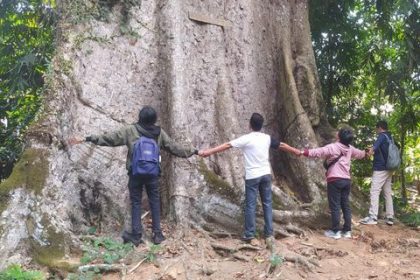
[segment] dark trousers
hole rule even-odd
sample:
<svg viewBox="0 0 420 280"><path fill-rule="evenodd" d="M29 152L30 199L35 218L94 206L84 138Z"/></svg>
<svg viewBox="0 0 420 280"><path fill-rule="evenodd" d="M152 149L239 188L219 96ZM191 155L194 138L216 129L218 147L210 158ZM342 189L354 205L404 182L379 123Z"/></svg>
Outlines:
<svg viewBox="0 0 420 280"><path fill-rule="evenodd" d="M340 231L340 208L342 211L344 220L343 231L351 231L351 210L349 200L350 191L351 185L351 181L348 179L341 179L327 183L329 208L330 208L331 214L332 225L331 230L335 232Z"/></svg>
<svg viewBox="0 0 420 280"><path fill-rule="evenodd" d="M264 233L266 237L273 236L272 207L271 177L271 175L265 175L254 179L250 179L245 181L245 228L244 238L251 238L255 237L256 231L256 212L257 196L259 192L263 208L265 226L264 227Z"/></svg>
<svg viewBox="0 0 420 280"><path fill-rule="evenodd" d="M148 197L151 212L152 220L152 229L153 233L161 232L160 221L160 204L159 185L157 176L135 176L129 175L129 181L128 185L131 203L132 233L134 235L141 235L143 231L141 221L141 209L142 195L143 189L145 186Z"/></svg>

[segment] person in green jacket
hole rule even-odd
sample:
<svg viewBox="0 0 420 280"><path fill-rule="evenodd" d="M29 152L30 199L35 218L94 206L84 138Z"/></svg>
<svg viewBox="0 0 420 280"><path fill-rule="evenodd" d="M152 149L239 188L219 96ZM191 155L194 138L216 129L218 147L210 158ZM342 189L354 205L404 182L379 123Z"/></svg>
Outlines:
<svg viewBox="0 0 420 280"><path fill-rule="evenodd" d="M153 233L152 240L154 244L160 244L165 239L160 226L160 200L158 179L159 175L133 175L132 168L132 159L136 142L142 136L156 140L159 147L175 156L186 158L198 153L198 150L191 146L187 147L182 146L174 142L161 127L155 125L157 118L157 113L151 106L145 106L140 110L138 123L127 125L116 131L100 135L94 135L88 136L83 139L79 138L72 138L69 142L71 145L86 142L90 142L96 145L105 146L127 146L128 150L127 156L126 167L128 171L129 179L128 185L131 205L132 233L125 231L122 236L124 243L130 242L136 246L142 243L141 207L142 193L144 187L147 193L152 216L152 229Z"/></svg>

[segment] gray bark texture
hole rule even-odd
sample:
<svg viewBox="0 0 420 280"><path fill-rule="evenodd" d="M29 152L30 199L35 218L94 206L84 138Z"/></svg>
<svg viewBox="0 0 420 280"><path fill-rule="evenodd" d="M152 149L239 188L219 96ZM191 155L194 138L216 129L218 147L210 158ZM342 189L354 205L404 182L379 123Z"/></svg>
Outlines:
<svg viewBox="0 0 420 280"><path fill-rule="evenodd" d="M86 143L69 147L65 140L76 135L83 136L103 133L137 121L139 109L145 105L152 105L159 113L158 124L180 143L190 143L198 148L206 148L235 138L249 132L249 118L253 112L261 112L266 120L264 131L291 145L303 148L323 145L331 132L325 117L310 35L307 1L299 0L277 1L235 0L144 0L127 8L123 1L114 5L107 21L94 19L74 20L79 11L77 3L91 3L87 7L93 10L96 2L62 0L58 4L62 11L57 52L53 62L53 73L47 79L49 89L43 113L28 135L28 148L41 152L48 164L42 187L38 192L32 190L30 180L18 184L8 193L6 205L1 215L0 268L12 262L26 263L32 260L42 264L51 264L51 258L62 258L72 253L72 249L78 245L77 236L85 234L90 227L96 227L103 233L119 236L122 230L129 229L130 213L125 165L126 147L101 147ZM162 214L169 221L182 227L193 225L210 230L219 228L240 234L242 227L242 204L244 189L244 167L241 153L233 149L206 159L195 157L183 159L163 154L163 174L161 180ZM273 187L276 226L291 222L317 226L319 218L325 214L325 178L320 161L303 159L277 151L272 151ZM223 20L222 26L189 19L192 12L214 20ZM26 168L30 169L37 161L27 161ZM121 22L125 13L126 23Z"/></svg>

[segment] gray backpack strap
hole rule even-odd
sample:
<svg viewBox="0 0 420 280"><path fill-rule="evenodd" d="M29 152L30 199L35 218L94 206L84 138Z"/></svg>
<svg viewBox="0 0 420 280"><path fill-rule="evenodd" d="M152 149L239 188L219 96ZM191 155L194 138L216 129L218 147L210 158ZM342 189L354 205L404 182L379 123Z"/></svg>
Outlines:
<svg viewBox="0 0 420 280"><path fill-rule="evenodd" d="M383 133L383 134L386 138L388 142L389 143L393 143L394 142L392 136L391 138L389 137L388 136L386 133Z"/></svg>

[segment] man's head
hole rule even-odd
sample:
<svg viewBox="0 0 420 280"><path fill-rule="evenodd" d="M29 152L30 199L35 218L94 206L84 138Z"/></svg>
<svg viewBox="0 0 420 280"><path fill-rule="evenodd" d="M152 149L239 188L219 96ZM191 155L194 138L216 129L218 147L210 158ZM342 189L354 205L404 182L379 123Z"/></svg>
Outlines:
<svg viewBox="0 0 420 280"><path fill-rule="evenodd" d="M140 110L139 115L139 123L140 123L144 125L152 125L156 123L157 119L157 114L155 110L150 106L145 106Z"/></svg>
<svg viewBox="0 0 420 280"><path fill-rule="evenodd" d="M387 131L388 129L388 125L386 121L380 120L382 121L378 121L376 125L376 130L379 132Z"/></svg>
<svg viewBox="0 0 420 280"><path fill-rule="evenodd" d="M347 146L350 145L354 138L354 136L353 131L349 128L341 128L338 132L338 134L339 142Z"/></svg>
<svg viewBox="0 0 420 280"><path fill-rule="evenodd" d="M258 113L253 113L250 120L250 126L253 131L260 131L262 128L264 121L264 119L262 115Z"/></svg>

